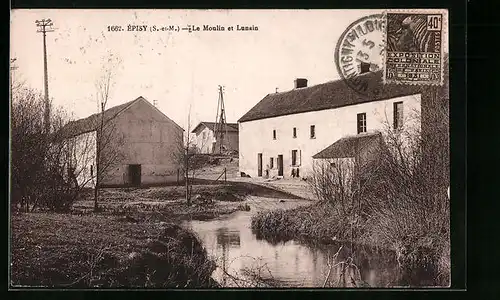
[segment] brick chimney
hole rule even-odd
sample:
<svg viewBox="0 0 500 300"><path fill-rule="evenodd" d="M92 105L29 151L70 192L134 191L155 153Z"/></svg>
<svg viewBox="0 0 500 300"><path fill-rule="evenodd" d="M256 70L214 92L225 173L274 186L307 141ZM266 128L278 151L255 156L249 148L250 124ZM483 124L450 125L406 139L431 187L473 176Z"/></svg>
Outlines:
<svg viewBox="0 0 500 300"><path fill-rule="evenodd" d="M360 67L360 74L362 74L370 72L370 65L369 63L361 62Z"/></svg>
<svg viewBox="0 0 500 300"><path fill-rule="evenodd" d="M298 78L294 80L294 83L295 89L300 88L308 87L307 86L307 79L303 78Z"/></svg>

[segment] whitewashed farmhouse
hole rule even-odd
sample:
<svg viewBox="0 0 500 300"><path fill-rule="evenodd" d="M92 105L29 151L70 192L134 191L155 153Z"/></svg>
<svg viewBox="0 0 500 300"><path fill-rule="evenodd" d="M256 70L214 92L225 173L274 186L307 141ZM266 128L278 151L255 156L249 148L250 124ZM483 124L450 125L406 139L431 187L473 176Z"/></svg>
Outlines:
<svg viewBox="0 0 500 300"><path fill-rule="evenodd" d="M305 178L311 171L314 159L343 158L354 156L356 146L359 142L367 144L379 142L383 132L388 129L400 128L404 126L408 129L421 130L420 115L422 93L417 88L399 85L383 85L380 72L359 75L372 84L379 82L379 91L376 95L368 97L357 93L341 80L329 82L313 86L307 86L307 79L296 79L294 90L269 94L239 119L239 170L252 177L269 176L291 177L292 173Z"/></svg>
<svg viewBox="0 0 500 300"><path fill-rule="evenodd" d="M195 134L195 143L197 148L201 153L206 154L212 154L217 152L216 150L220 149L219 145L222 141L218 141L214 134L216 123L212 122L200 122L192 131L191 133ZM222 143L223 148L227 151L233 151L237 152L239 144L238 139L238 123L226 123L223 129L223 133L224 135Z"/></svg>
<svg viewBox="0 0 500 300"><path fill-rule="evenodd" d="M183 129L144 98L140 96L135 100L104 110L104 119L100 113L69 123L61 129L60 135L67 143L68 169L72 171L80 185L95 185L96 165L97 152L101 158L100 186L137 186L162 183L177 180L178 166L174 153L182 148ZM98 136L101 121L104 125L102 135ZM99 138L102 150L98 151L97 147Z"/></svg>

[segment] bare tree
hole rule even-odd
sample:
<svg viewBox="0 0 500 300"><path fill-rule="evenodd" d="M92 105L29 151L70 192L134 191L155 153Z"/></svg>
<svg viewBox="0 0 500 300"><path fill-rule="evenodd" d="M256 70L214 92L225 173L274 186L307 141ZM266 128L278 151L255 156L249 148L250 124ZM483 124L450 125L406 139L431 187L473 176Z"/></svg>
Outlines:
<svg viewBox="0 0 500 300"><path fill-rule="evenodd" d="M377 184L377 178L378 166L373 160L369 161L361 161L358 154L354 157L346 158L341 158L319 159L313 162L313 165L310 179L308 183L313 192L319 200L329 203L333 213L337 221L336 227L340 238L352 241L360 235L364 220L369 213L370 209L370 203L368 195L372 194L372 187Z"/></svg>
<svg viewBox="0 0 500 300"><path fill-rule="evenodd" d="M333 159L318 160L313 163L313 169L311 179L309 183L318 199L330 202L334 208L338 211L339 215L345 215L348 209L349 203L352 198L354 185L354 158L331 158Z"/></svg>
<svg viewBox="0 0 500 300"><path fill-rule="evenodd" d="M206 164L206 155L201 154L201 150L209 140L209 138L202 139L201 143L197 143L196 139L191 132L191 106L190 104L187 119L187 129L184 134L179 136L177 141L178 149L172 153L174 159L182 172L184 176L184 181L187 205L191 205L192 189L192 182L196 176L198 170Z"/></svg>
<svg viewBox="0 0 500 300"><path fill-rule="evenodd" d="M41 94L29 88L23 88L13 93L11 111L11 167L12 201L13 207L19 204L28 211L30 203L36 201L36 196L37 178L43 176L43 171L45 155L45 151L43 128L43 101Z"/></svg>
<svg viewBox="0 0 500 300"><path fill-rule="evenodd" d="M16 79L11 82L11 98L12 174L13 206L20 206L32 211L39 206L54 210L67 210L83 188L91 181L99 181L118 158L118 152L111 149L118 149L119 135L117 136L113 123L103 112L107 105L114 82L113 77L120 62L111 55L107 58L102 71L102 76L96 81L97 95L97 100L101 107L101 113L98 118L91 119L90 128L83 128L84 133L94 128L95 134L82 134L67 127L70 119L67 113L61 109L53 106L50 110L51 128L49 136L44 132L42 126L44 122L42 114L45 109L42 97L40 93L30 88L21 80ZM94 162L98 166L97 171L93 173L92 166Z"/></svg>
<svg viewBox="0 0 500 300"><path fill-rule="evenodd" d="M105 112L115 83L114 78L121 63L121 59L110 54L106 57L101 72L101 76L95 81L96 93L95 98L100 111L96 114L91 116L85 121L69 122L60 130L55 130L54 138L56 151L59 162L68 171L67 176L74 188L76 198L82 189L92 183L94 187L94 211L98 210L99 189L110 170L116 166L123 156L121 148L124 142L123 133L119 131L114 118L114 112Z"/></svg>
<svg viewBox="0 0 500 300"><path fill-rule="evenodd" d="M119 160L121 156L120 145L123 141L123 137L120 137L116 125L111 118L115 116L106 116L105 111L113 88L115 84L115 77L122 60L112 54L104 59L106 60L101 70L102 74L95 82L96 90L96 99L100 109L100 113L96 133L96 164L95 177L94 200L94 210L98 212L99 208L98 203L99 189L105 176L108 172L110 168L114 166Z"/></svg>
<svg viewBox="0 0 500 300"><path fill-rule="evenodd" d="M371 216L367 221L367 229L366 238L379 245L395 250L401 266L411 269L424 267L429 268L439 267L445 281L449 279L449 267L440 267L439 260L449 260L449 232L450 228L449 201L446 193L449 186L449 124L447 87L427 87L422 94L422 110L413 113L413 118L421 127L408 127L404 125L400 130L394 130L389 122L386 122L384 132L385 148L380 157L380 165L383 170L380 174L382 179L378 188L383 191L383 196L372 199ZM420 260L415 253L424 254L427 260ZM434 265L421 265L430 263Z"/></svg>
<svg viewBox="0 0 500 300"><path fill-rule="evenodd" d="M191 105L190 105L187 117L187 130L182 134L177 137L178 141L175 143L179 146L172 154L173 158L176 162L184 176L185 193L185 197L187 205L191 205L191 197L190 193L191 187L189 180L189 173L191 166L191 159L196 151L195 146L194 140L190 132L191 130Z"/></svg>
<svg viewBox="0 0 500 300"><path fill-rule="evenodd" d="M45 105L44 100L40 93L22 84L13 89L11 112L11 189L12 193L11 202L13 208L20 208L26 211L33 211L38 208L60 211L69 209L74 199L74 190L66 175L64 166L63 147L54 141L55 133L48 137L43 128L44 121L43 114ZM58 132L68 119L67 115L61 108L51 108L51 132Z"/></svg>

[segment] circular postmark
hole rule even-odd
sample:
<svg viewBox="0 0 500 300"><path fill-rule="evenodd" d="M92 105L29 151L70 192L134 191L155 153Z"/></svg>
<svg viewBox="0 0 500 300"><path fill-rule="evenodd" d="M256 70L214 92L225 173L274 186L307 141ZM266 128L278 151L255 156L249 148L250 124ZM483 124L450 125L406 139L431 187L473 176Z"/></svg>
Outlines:
<svg viewBox="0 0 500 300"><path fill-rule="evenodd" d="M338 73L347 85L354 91L365 96L376 96L381 92L383 63L385 45L384 38L384 33L386 26L385 18L383 14L373 14L375 15L366 16L352 23L341 35L335 50L335 61Z"/></svg>

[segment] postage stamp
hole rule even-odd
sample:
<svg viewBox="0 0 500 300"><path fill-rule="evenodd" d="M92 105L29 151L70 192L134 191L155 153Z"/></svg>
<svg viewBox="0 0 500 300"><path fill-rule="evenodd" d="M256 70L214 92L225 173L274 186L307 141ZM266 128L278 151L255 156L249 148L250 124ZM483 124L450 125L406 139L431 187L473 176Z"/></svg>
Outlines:
<svg viewBox="0 0 500 300"><path fill-rule="evenodd" d="M375 96L380 93L380 87L382 84L382 78L380 74L374 79L378 75L368 73L382 73L384 52L385 44L383 39L385 30L385 20L383 14L374 14L359 19L350 24L341 35L337 43L335 54L335 62L339 75L350 88L357 93L368 97Z"/></svg>
<svg viewBox="0 0 500 300"><path fill-rule="evenodd" d="M447 33L447 10L429 10L389 10L384 13L386 21L386 29L384 33L385 48L384 57L384 73L383 78L385 83L411 84L424 85L443 85L443 57L444 39Z"/></svg>

